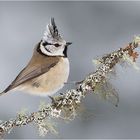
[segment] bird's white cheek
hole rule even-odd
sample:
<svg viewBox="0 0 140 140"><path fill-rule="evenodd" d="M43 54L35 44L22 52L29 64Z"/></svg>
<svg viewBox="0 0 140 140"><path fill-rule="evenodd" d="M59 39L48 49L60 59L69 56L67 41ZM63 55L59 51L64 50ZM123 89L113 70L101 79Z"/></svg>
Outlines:
<svg viewBox="0 0 140 140"><path fill-rule="evenodd" d="M59 56L64 56L63 51L65 50L62 48L56 48L58 49L54 50L54 54L52 55L56 56L54 55Z"/></svg>
<svg viewBox="0 0 140 140"><path fill-rule="evenodd" d="M42 44L40 47L41 52L46 55L51 56L64 56L63 51L64 51L64 47L58 48L53 47L55 46L48 46L45 50L45 48ZM48 52L47 50L48 48Z"/></svg>
<svg viewBox="0 0 140 140"><path fill-rule="evenodd" d="M48 53L45 48L43 48L45 47L41 45L40 48L41 52L44 54L48 55L49 51Z"/></svg>

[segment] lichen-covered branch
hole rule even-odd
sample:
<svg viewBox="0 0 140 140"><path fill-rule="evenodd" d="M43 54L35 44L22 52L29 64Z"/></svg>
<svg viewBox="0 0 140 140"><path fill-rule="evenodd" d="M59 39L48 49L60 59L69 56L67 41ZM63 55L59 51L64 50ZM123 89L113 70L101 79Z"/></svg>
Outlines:
<svg viewBox="0 0 140 140"><path fill-rule="evenodd" d="M140 42L140 37L135 37L133 41L126 46L125 48L121 48L118 50L104 56L100 59L99 59L95 61L99 63L99 65L96 71L90 74L82 81L77 83L76 88L74 89L69 90L57 96L51 97L51 103L43 107L43 108L36 112L31 113L30 115L22 114L18 114L16 118L8 121L2 122L0 125L0 137L2 138L5 134L9 132L16 127L20 127L24 125L27 125L31 123L35 123L37 126L39 130L41 135L45 135L50 131L56 131L54 130L52 125L48 124L48 120L55 118L61 118L74 119L76 115L76 110L79 105L80 105L81 101L86 95L90 93L94 93L97 88L97 87L101 87L98 85L102 85L107 84L106 79L107 75L112 71L116 64L121 63L119 62L125 61L129 59L133 63L135 63L137 56L138 58L138 53L133 50L138 47ZM109 99L111 96L116 99L114 104L117 106L119 101L118 95L113 93L109 94L109 93L104 95L106 99Z"/></svg>

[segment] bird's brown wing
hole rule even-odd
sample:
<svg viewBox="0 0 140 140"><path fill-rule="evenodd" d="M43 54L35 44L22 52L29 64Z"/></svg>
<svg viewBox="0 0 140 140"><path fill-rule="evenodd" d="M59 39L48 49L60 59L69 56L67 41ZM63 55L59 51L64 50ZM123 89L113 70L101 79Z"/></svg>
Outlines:
<svg viewBox="0 0 140 140"><path fill-rule="evenodd" d="M40 54L35 50L34 54L31 60L27 66L22 70L16 78L3 92L5 93L26 82L43 74L47 72L59 62L60 58L61 57L50 57L44 56Z"/></svg>

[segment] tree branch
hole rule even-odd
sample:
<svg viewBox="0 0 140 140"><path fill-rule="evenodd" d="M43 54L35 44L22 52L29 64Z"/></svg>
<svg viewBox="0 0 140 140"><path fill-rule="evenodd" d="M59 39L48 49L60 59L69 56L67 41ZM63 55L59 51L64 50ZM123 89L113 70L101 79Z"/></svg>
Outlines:
<svg viewBox="0 0 140 140"><path fill-rule="evenodd" d="M38 127L41 135L46 135L50 130L55 131L52 126L49 125L51 124L48 124L47 120L54 118L61 118L74 119L76 115L76 110L79 105L80 105L82 98L83 98L88 94L94 91L98 85L99 85L105 81L108 74L112 71L116 64L120 63L122 60L125 61L126 57L131 59L134 64L138 55L137 52L134 52L134 49L137 48L140 42L140 37L135 37L133 41L126 46L125 48L121 48L118 50L104 56L100 59L97 60L100 65L99 66L96 71L90 74L82 81L77 84L75 89L72 89L60 94L60 95L52 97L50 97L51 99L51 103L43 107L43 108L36 112L31 113L30 115L22 114L18 114L16 118L8 121L2 122L0 125L0 135L1 139L7 132L9 132L16 127L20 127L24 125L27 125L31 123L35 123ZM107 94L106 93L105 98L111 98L108 96L114 96L116 101L115 100L115 104L117 107L119 100L118 96L112 94Z"/></svg>

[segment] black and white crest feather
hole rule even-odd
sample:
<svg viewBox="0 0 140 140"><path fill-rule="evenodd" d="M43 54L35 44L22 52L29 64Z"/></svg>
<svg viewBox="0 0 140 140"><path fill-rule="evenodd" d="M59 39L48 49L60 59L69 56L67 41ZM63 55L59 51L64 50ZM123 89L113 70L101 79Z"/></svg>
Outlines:
<svg viewBox="0 0 140 140"><path fill-rule="evenodd" d="M47 41L48 42L54 40L61 40L62 38L59 33L57 27L55 23L54 18L51 18L50 22L47 26L45 32L44 31L43 41Z"/></svg>

